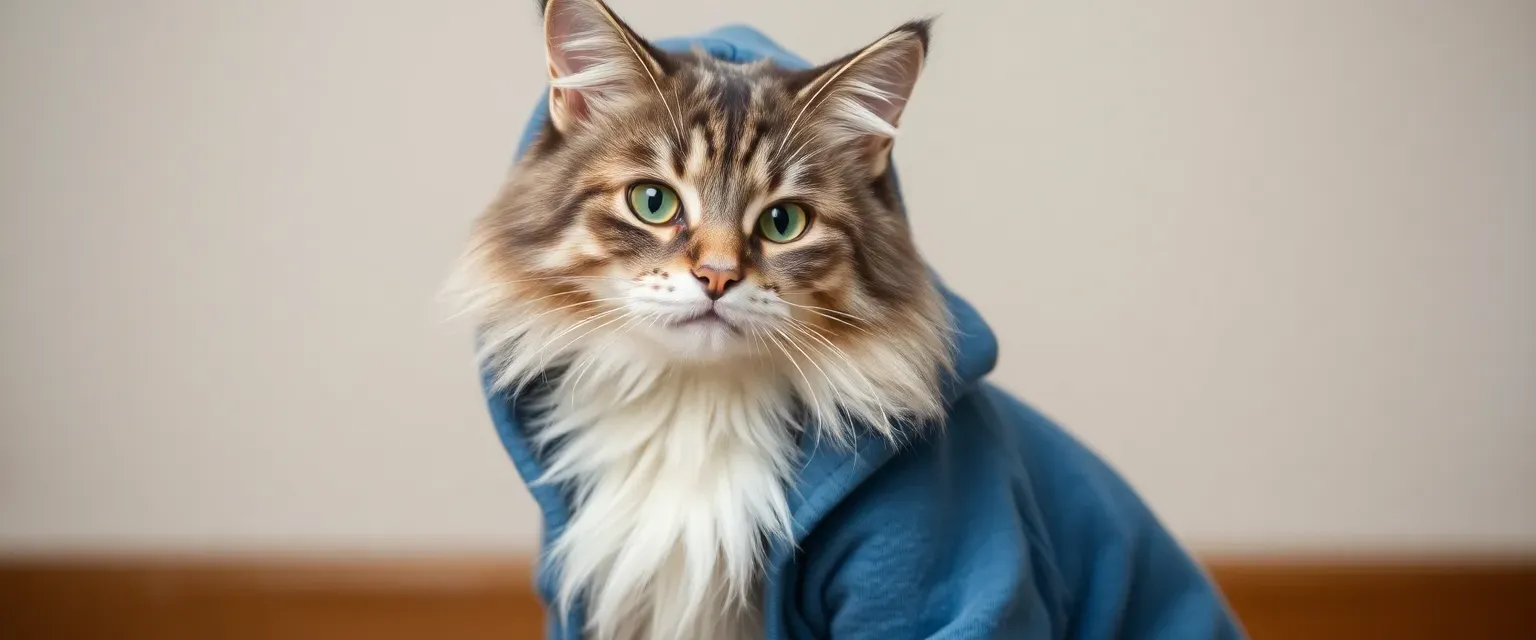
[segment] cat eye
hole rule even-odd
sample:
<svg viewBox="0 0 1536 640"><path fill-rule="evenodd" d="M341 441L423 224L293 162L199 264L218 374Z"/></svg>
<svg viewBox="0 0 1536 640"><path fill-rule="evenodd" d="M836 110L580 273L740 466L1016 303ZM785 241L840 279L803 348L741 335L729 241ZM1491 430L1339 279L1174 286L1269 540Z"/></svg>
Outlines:
<svg viewBox="0 0 1536 640"><path fill-rule="evenodd" d="M671 222L681 210L680 201L676 192L671 188L659 183L649 182L640 182L630 187L627 200L629 207L633 214L646 223L659 225Z"/></svg>
<svg viewBox="0 0 1536 640"><path fill-rule="evenodd" d="M796 240L805 232L809 225L809 216L803 207L794 203L785 202L772 205L759 214L758 230L766 240L777 243L786 243Z"/></svg>

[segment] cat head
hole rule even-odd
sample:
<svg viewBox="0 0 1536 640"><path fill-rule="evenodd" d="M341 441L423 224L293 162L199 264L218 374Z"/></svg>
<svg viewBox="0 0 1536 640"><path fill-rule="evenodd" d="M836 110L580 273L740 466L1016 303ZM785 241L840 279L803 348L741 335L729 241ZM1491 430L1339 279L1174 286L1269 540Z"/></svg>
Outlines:
<svg viewBox="0 0 1536 640"><path fill-rule="evenodd" d="M767 60L743 63L720 60L701 50L666 52L644 40L599 0L549 0L543 11L550 90L548 122L517 164L494 203L478 220L464 266L472 282L467 298L483 324L483 357L501 385L516 386L555 367L573 371L586 359L642 361L652 368L715 368L721 371L760 371L799 396L824 423L858 417L882 430L939 412L938 382L950 359L948 312L911 239L889 163L893 138L928 51L928 22L906 23L860 50L813 69L787 69Z"/></svg>

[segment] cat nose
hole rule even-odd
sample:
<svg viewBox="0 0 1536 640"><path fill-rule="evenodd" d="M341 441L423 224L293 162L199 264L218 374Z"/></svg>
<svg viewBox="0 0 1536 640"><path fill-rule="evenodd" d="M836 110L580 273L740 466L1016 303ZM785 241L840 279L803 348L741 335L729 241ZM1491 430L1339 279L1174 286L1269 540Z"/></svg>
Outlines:
<svg viewBox="0 0 1536 640"><path fill-rule="evenodd" d="M739 271L735 267L706 264L701 264L692 268L691 272L704 286L706 294L713 300L720 298L731 285L740 279Z"/></svg>

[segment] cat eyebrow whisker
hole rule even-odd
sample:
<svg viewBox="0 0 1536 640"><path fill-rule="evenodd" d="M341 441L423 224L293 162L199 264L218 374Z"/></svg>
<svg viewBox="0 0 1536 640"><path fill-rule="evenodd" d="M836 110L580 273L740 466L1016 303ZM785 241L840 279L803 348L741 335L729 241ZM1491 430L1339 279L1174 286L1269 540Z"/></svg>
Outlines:
<svg viewBox="0 0 1536 640"><path fill-rule="evenodd" d="M821 132L815 132L810 136L793 152L784 161L786 165L799 163L815 155L814 151L811 156L805 156L803 159L800 155L805 149L807 145L821 138Z"/></svg>
<svg viewBox="0 0 1536 640"><path fill-rule="evenodd" d="M637 64L642 68L661 99L671 119L675 132L681 142L682 137L680 117L674 111L659 83L647 59L636 49L635 44L617 20L605 8L603 11L604 17L608 19L612 27L617 33L620 39L626 46L634 57Z"/></svg>
<svg viewBox="0 0 1536 640"><path fill-rule="evenodd" d="M622 43L634 59L634 63L644 72L667 111L676 135L681 139L681 121L661 88L650 60L638 50L631 36L615 17L604 7L601 11L602 16L609 24L611 32L595 27L590 30L572 34L559 44L562 49L572 52L589 51L600 51L614 39ZM605 84L624 75L617 60L597 63L586 69L573 75L553 79L551 86L577 89Z"/></svg>
<svg viewBox="0 0 1536 640"><path fill-rule="evenodd" d="M811 163L812 159L831 148L825 146L814 149L802 156L791 159L793 162L803 167L810 168L819 167L819 165ZM814 136L811 140L816 140Z"/></svg>

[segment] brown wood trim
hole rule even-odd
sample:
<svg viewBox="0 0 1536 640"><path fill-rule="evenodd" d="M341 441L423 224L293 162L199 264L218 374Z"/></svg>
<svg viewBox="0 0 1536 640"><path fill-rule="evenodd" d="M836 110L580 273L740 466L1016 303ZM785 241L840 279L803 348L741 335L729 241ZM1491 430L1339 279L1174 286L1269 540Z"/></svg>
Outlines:
<svg viewBox="0 0 1536 640"><path fill-rule="evenodd" d="M457 640L538 638L542 619L527 563L512 557L479 558L355 559L164 558L48 559L0 558L0 639L296 640L357 638L372 640L453 638ZM1209 567L1254 639L1263 640L1358 638L1425 639L1536 638L1536 558L1461 560L1261 560L1231 558L1210 560Z"/></svg>
<svg viewBox="0 0 1536 640"><path fill-rule="evenodd" d="M527 564L514 559L315 560L311 559L242 560L206 559L0 560L0 638L51 640L291 640L496 639L539 638L542 617Z"/></svg>
<svg viewBox="0 0 1536 640"><path fill-rule="evenodd" d="M1230 559L1209 561L1210 572L1254 639L1336 639L1453 640L1536 638L1536 557L1459 559L1277 560Z"/></svg>

